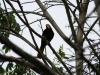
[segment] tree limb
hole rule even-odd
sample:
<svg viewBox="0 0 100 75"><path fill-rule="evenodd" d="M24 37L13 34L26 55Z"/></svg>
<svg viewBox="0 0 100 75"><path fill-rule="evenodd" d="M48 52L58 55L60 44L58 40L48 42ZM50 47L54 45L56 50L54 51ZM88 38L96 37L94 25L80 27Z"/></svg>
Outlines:
<svg viewBox="0 0 100 75"><path fill-rule="evenodd" d="M40 68L40 70L44 73L48 75L56 75L52 70L43 64L34 57L25 52L23 51L25 50L23 50L14 44L7 38L3 36L0 34L0 41L4 43L4 44L10 48L16 53L22 57L27 60L31 63L35 65L39 68Z"/></svg>
<svg viewBox="0 0 100 75"><path fill-rule="evenodd" d="M30 68L38 73L42 73L40 69L38 68L36 68L38 67L34 65L28 62L27 62L24 60L19 59L11 56L7 56L0 54L0 58L4 61L16 62L22 65Z"/></svg>

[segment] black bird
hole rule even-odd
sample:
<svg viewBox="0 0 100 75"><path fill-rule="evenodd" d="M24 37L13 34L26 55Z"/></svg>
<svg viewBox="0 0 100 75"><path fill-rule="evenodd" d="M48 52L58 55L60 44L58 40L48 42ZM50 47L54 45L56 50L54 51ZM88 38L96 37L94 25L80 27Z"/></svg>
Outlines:
<svg viewBox="0 0 100 75"><path fill-rule="evenodd" d="M43 31L42 36L46 38L49 42L53 39L54 33L51 28L49 24L46 24L46 29ZM43 53L44 49L47 44L46 43L42 38L41 40L41 44L40 49L41 53ZM37 57L37 58L41 58L40 54L38 52Z"/></svg>

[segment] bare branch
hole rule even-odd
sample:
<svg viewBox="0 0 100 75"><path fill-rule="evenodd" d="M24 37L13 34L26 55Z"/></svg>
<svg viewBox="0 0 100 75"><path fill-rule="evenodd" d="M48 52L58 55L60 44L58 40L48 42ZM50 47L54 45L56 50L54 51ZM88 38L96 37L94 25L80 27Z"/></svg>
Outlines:
<svg viewBox="0 0 100 75"><path fill-rule="evenodd" d="M68 18L71 29L73 37L75 42L77 42L77 38L76 35L72 21L70 12L69 11L69 7L67 1L63 0L62 0L65 6L66 11Z"/></svg>
<svg viewBox="0 0 100 75"><path fill-rule="evenodd" d="M14 44L7 38L3 36L0 34L0 41L4 43L4 45L5 43L7 47L8 46L10 48L16 53L22 57L27 60L31 63L35 65L39 68L40 68L40 70L44 73L48 75L56 75L52 70L43 64L34 57L25 52L23 51L25 50L23 50ZM30 59L29 60L29 58L30 58Z"/></svg>
<svg viewBox="0 0 100 75"><path fill-rule="evenodd" d="M27 62L24 60L19 59L11 56L7 56L0 54L0 58L4 60L2 61L5 61L16 62L22 65L30 68L38 73L42 73L40 69L38 68L36 68L38 67L34 65L28 62Z"/></svg>
<svg viewBox="0 0 100 75"><path fill-rule="evenodd" d="M77 50L77 49L74 43L70 41L70 40L62 31L58 26L51 16L47 11L45 7L43 5L40 0L36 0L37 4L39 5L42 10L44 14L44 17L45 15L48 20L52 25L58 33L63 39L63 40L73 48L76 50Z"/></svg>

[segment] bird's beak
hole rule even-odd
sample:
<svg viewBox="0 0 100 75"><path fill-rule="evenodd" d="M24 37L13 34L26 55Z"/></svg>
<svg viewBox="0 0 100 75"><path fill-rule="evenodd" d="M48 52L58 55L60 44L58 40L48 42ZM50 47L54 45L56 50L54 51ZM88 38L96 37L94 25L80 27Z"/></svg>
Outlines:
<svg viewBox="0 0 100 75"><path fill-rule="evenodd" d="M49 24L46 24L46 28L49 28L47 29L51 28Z"/></svg>

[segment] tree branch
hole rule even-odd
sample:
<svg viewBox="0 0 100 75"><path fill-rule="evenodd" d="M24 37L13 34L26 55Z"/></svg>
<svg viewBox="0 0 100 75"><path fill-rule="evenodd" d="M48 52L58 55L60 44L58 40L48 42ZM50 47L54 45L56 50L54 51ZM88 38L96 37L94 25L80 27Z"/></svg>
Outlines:
<svg viewBox="0 0 100 75"><path fill-rule="evenodd" d="M0 34L0 41L4 43L4 44L10 48L16 53L22 57L27 60L31 63L35 65L39 68L40 68L40 70L44 73L48 75L56 75L52 70L43 64L34 57L25 52L23 51L25 50L23 50L14 44L7 38L3 36Z"/></svg>
<svg viewBox="0 0 100 75"><path fill-rule="evenodd" d="M76 45L71 41L70 40L62 31L58 26L54 20L51 16L47 11L43 4L42 4L40 0L36 0L37 3L42 10L44 14L44 15L52 25L58 33L66 43L70 45L70 46L76 50L77 50Z"/></svg>
<svg viewBox="0 0 100 75"><path fill-rule="evenodd" d="M28 62L27 62L24 60L19 59L11 56L7 56L0 54L0 58L4 61L16 62L22 65L30 68L38 73L42 73L40 69L38 68L36 68L38 67L34 65Z"/></svg>
<svg viewBox="0 0 100 75"><path fill-rule="evenodd" d="M64 4L68 18L71 29L73 37L75 42L77 42L77 38L76 35L72 21L71 16L69 11L69 7L67 1L66 0L62 0Z"/></svg>

